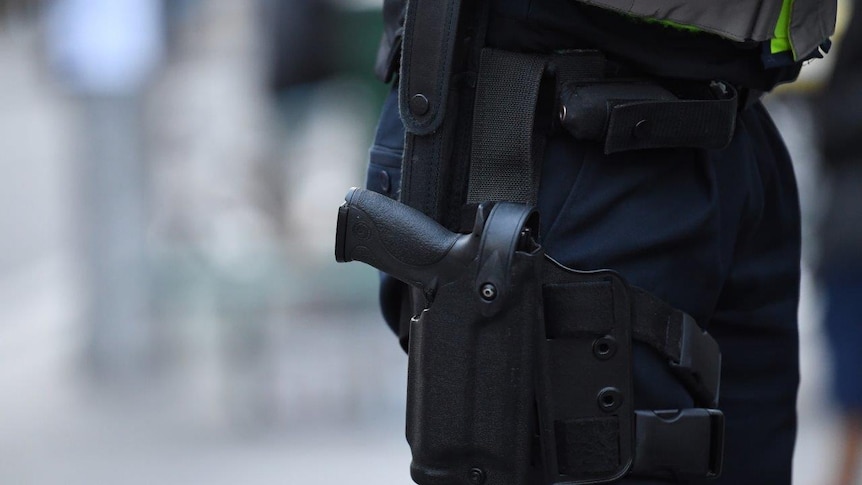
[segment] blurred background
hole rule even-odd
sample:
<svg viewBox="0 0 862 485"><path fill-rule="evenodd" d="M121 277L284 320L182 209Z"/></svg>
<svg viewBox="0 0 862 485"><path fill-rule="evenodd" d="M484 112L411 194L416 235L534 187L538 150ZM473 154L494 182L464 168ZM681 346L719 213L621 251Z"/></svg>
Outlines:
<svg viewBox="0 0 862 485"><path fill-rule="evenodd" d="M403 437L406 358L377 313L376 272L364 265L335 265L333 254L336 211L348 187L363 184L366 156L385 88L371 73L382 24L379 0L0 0L0 484L409 484L409 450ZM768 104L794 155L802 192L806 237L801 323L803 382L800 397L800 427L794 472L796 484L827 484L838 467L844 426L830 390L831 354L823 329L824 299L813 270L818 260L816 229L824 211L823 168L814 141L816 121L810 107L832 69L829 61L810 64L802 81L769 97Z"/></svg>

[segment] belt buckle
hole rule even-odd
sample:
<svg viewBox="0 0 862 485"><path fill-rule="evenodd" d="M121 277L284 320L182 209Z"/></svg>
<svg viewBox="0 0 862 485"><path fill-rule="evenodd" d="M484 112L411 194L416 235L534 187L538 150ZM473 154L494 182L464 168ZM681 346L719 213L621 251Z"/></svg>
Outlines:
<svg viewBox="0 0 862 485"><path fill-rule="evenodd" d="M722 473L724 438L724 414L718 409L692 408L682 410L636 411L636 442L635 457L632 473L636 475L671 477L680 479L693 478L716 478Z"/></svg>

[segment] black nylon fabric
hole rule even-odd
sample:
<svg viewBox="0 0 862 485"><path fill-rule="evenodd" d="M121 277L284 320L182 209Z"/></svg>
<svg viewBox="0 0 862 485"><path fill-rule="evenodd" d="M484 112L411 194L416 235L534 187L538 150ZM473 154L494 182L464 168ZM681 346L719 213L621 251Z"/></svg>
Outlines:
<svg viewBox="0 0 862 485"><path fill-rule="evenodd" d="M643 290L635 287L632 291L637 316L632 330L634 338L647 344L664 357L671 360L679 361L681 355L682 321L682 313Z"/></svg>
<svg viewBox="0 0 862 485"><path fill-rule="evenodd" d="M480 203L488 201L505 201L526 203L535 206L540 173L538 164L534 157L539 140L533 136L536 117L536 106L546 61L540 57L492 50L484 50L482 56L473 128L473 139L467 203Z"/></svg>
<svg viewBox="0 0 862 485"><path fill-rule="evenodd" d="M555 423L558 453L558 466L561 474L576 474L582 470L594 470L598 473L612 471L619 465L620 453L618 445L619 435L618 419L615 415L602 418L593 418L559 421Z"/></svg>

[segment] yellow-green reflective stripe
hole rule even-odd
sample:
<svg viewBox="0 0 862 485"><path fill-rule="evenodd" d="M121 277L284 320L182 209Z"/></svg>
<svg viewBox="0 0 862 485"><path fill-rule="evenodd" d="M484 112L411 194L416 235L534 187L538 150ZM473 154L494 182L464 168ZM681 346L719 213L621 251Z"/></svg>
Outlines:
<svg viewBox="0 0 862 485"><path fill-rule="evenodd" d="M664 26L692 32L702 32L702 29L697 27L676 22L668 20L662 20L645 17L640 19L645 21L648 23L657 23Z"/></svg>
<svg viewBox="0 0 862 485"><path fill-rule="evenodd" d="M788 51L793 51L793 48L790 37L790 28L791 12L793 0L783 0L782 8L774 33L774 37L770 43L770 49L772 54ZM793 52L795 58L797 53Z"/></svg>
<svg viewBox="0 0 862 485"><path fill-rule="evenodd" d="M782 7L774 32L774 36L770 41L770 50L772 54L790 51L796 56L790 37L790 25L793 0L782 0ZM651 23L659 24L668 27L693 32L702 32L701 28L668 20L662 20L645 17L637 17L631 16L631 18Z"/></svg>

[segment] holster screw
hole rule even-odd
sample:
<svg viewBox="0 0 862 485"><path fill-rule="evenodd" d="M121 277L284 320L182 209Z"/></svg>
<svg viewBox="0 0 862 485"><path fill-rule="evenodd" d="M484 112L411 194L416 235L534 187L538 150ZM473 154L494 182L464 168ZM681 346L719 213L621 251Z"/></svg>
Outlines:
<svg viewBox="0 0 862 485"><path fill-rule="evenodd" d="M489 301L493 301L497 296L497 289L492 283L486 283L481 287L480 292L482 299Z"/></svg>
<svg viewBox="0 0 862 485"><path fill-rule="evenodd" d="M469 473L468 479L471 484L476 485L481 485L485 482L486 478L485 472L480 468L472 468Z"/></svg>
<svg viewBox="0 0 862 485"><path fill-rule="evenodd" d="M606 335L606 336L599 338L594 341L592 349L595 357L601 360L608 360L615 356L617 348L616 340L610 335Z"/></svg>
<svg viewBox="0 0 862 485"><path fill-rule="evenodd" d="M622 393L617 389L613 387L606 387L600 391L597 397L599 408L606 412L613 412L621 406L623 399Z"/></svg>

